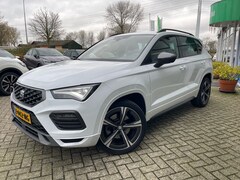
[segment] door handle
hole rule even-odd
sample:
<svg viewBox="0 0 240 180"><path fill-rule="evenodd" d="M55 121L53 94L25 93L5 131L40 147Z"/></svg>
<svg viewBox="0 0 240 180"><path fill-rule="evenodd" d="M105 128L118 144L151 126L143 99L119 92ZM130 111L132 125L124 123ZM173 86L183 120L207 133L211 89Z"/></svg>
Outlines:
<svg viewBox="0 0 240 180"><path fill-rule="evenodd" d="M185 71L186 67L185 65L181 66L178 68L183 71L184 69Z"/></svg>
<svg viewBox="0 0 240 180"><path fill-rule="evenodd" d="M202 63L200 64L205 65L205 60L200 62Z"/></svg>

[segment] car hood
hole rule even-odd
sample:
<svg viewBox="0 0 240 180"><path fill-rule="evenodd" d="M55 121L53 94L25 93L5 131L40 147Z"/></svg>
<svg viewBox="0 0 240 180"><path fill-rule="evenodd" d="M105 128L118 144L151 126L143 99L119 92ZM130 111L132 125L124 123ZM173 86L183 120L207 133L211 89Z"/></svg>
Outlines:
<svg viewBox="0 0 240 180"><path fill-rule="evenodd" d="M33 87L39 88L47 90L60 88L64 87L75 86L83 84L87 84L103 82L107 76L120 70L127 69L130 64L130 62L94 61L74 60L76 61L64 61L57 63L37 68L28 72L23 75L18 79L18 83L28 86Z"/></svg>
<svg viewBox="0 0 240 180"><path fill-rule="evenodd" d="M15 58L4 57L0 57L0 60L5 60L11 62L21 62L19 59Z"/></svg>
<svg viewBox="0 0 240 180"><path fill-rule="evenodd" d="M70 58L66 56L41 56L42 61L43 60L46 60L50 62L57 62L66 60L70 60Z"/></svg>

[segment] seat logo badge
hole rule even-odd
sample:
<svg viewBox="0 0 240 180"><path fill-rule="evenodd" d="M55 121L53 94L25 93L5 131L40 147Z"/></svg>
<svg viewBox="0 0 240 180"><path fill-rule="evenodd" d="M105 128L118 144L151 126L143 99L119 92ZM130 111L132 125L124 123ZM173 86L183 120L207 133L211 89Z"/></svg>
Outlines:
<svg viewBox="0 0 240 180"><path fill-rule="evenodd" d="M23 98L25 93L25 90L21 90L20 93L20 97Z"/></svg>

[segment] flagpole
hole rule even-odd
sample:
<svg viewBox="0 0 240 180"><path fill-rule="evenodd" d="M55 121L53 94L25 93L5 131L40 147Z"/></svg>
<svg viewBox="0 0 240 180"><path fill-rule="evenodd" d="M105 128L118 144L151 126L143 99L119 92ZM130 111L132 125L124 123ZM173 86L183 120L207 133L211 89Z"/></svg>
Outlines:
<svg viewBox="0 0 240 180"><path fill-rule="evenodd" d="M27 27L26 19L25 6L25 0L23 0L23 4L24 18L25 30L26 38L26 42L28 45L28 40Z"/></svg>
<svg viewBox="0 0 240 180"><path fill-rule="evenodd" d="M196 29L195 36L198 37L199 37L200 26L201 16L202 1L203 0L199 0L198 5L198 11L197 18Z"/></svg>
<svg viewBox="0 0 240 180"><path fill-rule="evenodd" d="M151 31L151 14L149 12L149 31Z"/></svg>

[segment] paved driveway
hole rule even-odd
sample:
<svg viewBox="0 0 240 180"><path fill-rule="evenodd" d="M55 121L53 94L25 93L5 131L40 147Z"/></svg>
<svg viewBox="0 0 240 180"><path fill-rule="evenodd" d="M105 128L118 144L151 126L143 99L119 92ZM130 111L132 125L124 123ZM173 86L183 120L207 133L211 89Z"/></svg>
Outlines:
<svg viewBox="0 0 240 180"><path fill-rule="evenodd" d="M106 154L94 147L90 148L68 149L44 146L28 138L18 130L11 122L11 115L10 110L9 97L0 97L0 179L26 179L30 178L49 179L105 179L109 180L126 179L185 179L240 179L240 93L234 94L227 94L219 93L216 87L212 93L211 101L207 107L200 109L192 107L190 104L186 104L166 114L151 121L148 125L148 130L145 138L140 147L131 153L119 156L113 156Z"/></svg>

